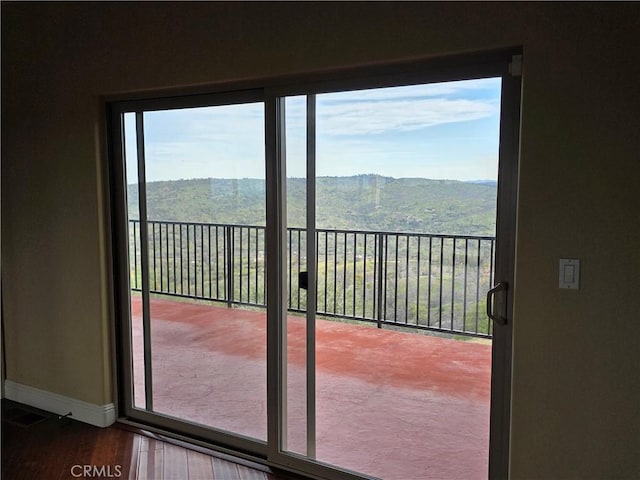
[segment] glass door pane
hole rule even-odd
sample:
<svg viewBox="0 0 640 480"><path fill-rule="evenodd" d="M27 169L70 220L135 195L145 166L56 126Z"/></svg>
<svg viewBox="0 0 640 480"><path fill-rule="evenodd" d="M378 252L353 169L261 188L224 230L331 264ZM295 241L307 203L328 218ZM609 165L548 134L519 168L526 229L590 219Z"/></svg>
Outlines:
<svg viewBox="0 0 640 480"><path fill-rule="evenodd" d="M307 396L308 372L306 367L308 358L307 293L303 277L309 270L307 236L306 224L307 220L307 154L306 95L285 98L286 173L287 233L287 304L288 314L284 321L287 334L286 367L286 435L285 450L307 456L309 430L308 401L313 399Z"/></svg>
<svg viewBox="0 0 640 480"><path fill-rule="evenodd" d="M245 103L220 106L159 110L125 114L125 144L128 182L133 358L134 407L176 419L263 441L267 431L266 398L265 223L264 103Z"/></svg>
<svg viewBox="0 0 640 480"><path fill-rule="evenodd" d="M287 395L285 451L321 464L386 479L429 478L485 478L488 472L489 424L491 381L492 326L486 315L485 295L493 283L495 240L501 78L320 94L316 96L312 113L306 96L286 98L286 146L288 239ZM314 309L298 273L311 270L310 261L316 267L316 305ZM315 239L314 259L305 250L311 234ZM316 172L306 169L311 154ZM312 230L307 226L308 215L315 216ZM309 321L308 308L315 313Z"/></svg>

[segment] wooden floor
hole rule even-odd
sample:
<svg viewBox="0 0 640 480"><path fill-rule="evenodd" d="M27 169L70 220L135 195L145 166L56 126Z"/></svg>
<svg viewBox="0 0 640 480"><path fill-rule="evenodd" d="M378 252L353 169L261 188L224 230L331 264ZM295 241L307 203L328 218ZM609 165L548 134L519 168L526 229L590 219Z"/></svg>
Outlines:
<svg viewBox="0 0 640 480"><path fill-rule="evenodd" d="M138 434L119 426L99 428L37 410L6 400L2 400L2 478L14 480L54 480L84 478L116 478L137 480L292 480L290 475L276 474L259 465L234 463L219 456L208 455L148 436Z"/></svg>

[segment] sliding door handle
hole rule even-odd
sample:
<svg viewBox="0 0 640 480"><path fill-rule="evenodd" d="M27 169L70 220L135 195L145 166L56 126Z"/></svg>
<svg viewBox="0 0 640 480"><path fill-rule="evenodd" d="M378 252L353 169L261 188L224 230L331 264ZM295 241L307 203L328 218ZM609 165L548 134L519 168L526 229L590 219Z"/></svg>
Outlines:
<svg viewBox="0 0 640 480"><path fill-rule="evenodd" d="M507 325L507 319L502 316L494 314L493 301L496 294L501 291L507 292L508 288L508 282L501 282L497 284L487 292L486 304L487 316L491 319L498 324L503 325Z"/></svg>
<svg viewBox="0 0 640 480"><path fill-rule="evenodd" d="M307 271L303 271L298 273L298 284L300 289L308 290L308 273Z"/></svg>

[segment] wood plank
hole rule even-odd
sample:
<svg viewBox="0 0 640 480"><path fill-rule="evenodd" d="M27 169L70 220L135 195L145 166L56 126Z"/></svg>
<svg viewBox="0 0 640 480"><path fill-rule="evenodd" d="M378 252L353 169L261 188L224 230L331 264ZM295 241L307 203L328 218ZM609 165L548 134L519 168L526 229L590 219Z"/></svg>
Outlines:
<svg viewBox="0 0 640 480"><path fill-rule="evenodd" d="M140 460L140 448L142 441L142 436L138 435L134 435L133 437L130 462L129 461L128 477L123 474L123 478L127 478L130 480L137 480L138 477L137 472Z"/></svg>
<svg viewBox="0 0 640 480"><path fill-rule="evenodd" d="M214 475L212 462L210 457L204 454L190 450L187 450L188 478L190 480L211 480Z"/></svg>
<svg viewBox="0 0 640 480"><path fill-rule="evenodd" d="M215 457L211 457L214 473L213 480L240 480L238 469L238 465Z"/></svg>
<svg viewBox="0 0 640 480"><path fill-rule="evenodd" d="M141 451L139 456L140 460L138 466L136 480L164 480L163 467L163 459L164 449L155 449Z"/></svg>
<svg viewBox="0 0 640 480"><path fill-rule="evenodd" d="M261 471L249 468L243 465L238 465L237 468L241 480L266 480L267 478L266 473Z"/></svg>
<svg viewBox="0 0 640 480"><path fill-rule="evenodd" d="M165 479L163 466L164 462L164 448L160 449L156 448L148 451L149 459L149 467L151 471L151 475L147 480L163 480ZM166 479L169 480L174 480L172 479Z"/></svg>
<svg viewBox="0 0 640 480"><path fill-rule="evenodd" d="M130 480L140 480L149 478L148 465L148 450L139 452L139 462L137 466L137 471L133 477L130 476Z"/></svg>
<svg viewBox="0 0 640 480"><path fill-rule="evenodd" d="M160 450L164 448L164 442L151 437L141 436L141 446L140 451L147 451L152 449L156 450L158 449Z"/></svg>
<svg viewBox="0 0 640 480"><path fill-rule="evenodd" d="M47 455L50 457L43 463L48 466L43 473L43 477L64 480L73 478L72 470L77 464L81 468L85 465L91 464L91 458L98 447L100 430L96 427L85 425L69 419L59 419L55 416L48 420L49 430L41 436L48 439L52 444L48 449ZM59 440L53 444L53 439L58 436ZM68 448L73 444L75 448Z"/></svg>
<svg viewBox="0 0 640 480"><path fill-rule="evenodd" d="M149 438L145 436L141 436L140 443L140 452L145 452L149 450Z"/></svg>
<svg viewBox="0 0 640 480"><path fill-rule="evenodd" d="M183 479L185 480L189 478L187 459L187 453L186 449L165 442L164 447L163 474L165 479L169 480L178 479Z"/></svg>
<svg viewBox="0 0 640 480"><path fill-rule="evenodd" d="M96 440L89 460L86 464L99 467L106 467L107 471L106 476L114 476L119 470L120 476L127 475L126 470L129 466L129 457L131 453L132 437L123 431L115 429L101 429L96 436Z"/></svg>

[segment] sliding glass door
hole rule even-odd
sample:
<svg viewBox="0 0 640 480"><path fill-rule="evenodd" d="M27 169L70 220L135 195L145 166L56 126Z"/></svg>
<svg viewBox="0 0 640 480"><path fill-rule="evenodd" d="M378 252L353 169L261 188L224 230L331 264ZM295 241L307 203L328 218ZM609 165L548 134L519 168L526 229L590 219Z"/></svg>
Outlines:
<svg viewBox="0 0 640 480"><path fill-rule="evenodd" d="M115 102L110 105L116 270L119 318L121 413L129 419L235 451L292 471L330 478L477 478L505 476L508 454L511 299L506 293L512 280L519 79L504 60L479 67L431 68L419 65L400 74L371 75L225 93Z"/></svg>
<svg viewBox="0 0 640 480"><path fill-rule="evenodd" d="M329 466L348 472L388 479L425 478L486 478L489 458L493 323L487 315L486 295L495 282L498 182L502 78L489 78L278 97L284 122L279 149L286 174L286 263L283 267L287 313L282 331L282 425L281 451L291 465L303 459L320 471Z"/></svg>
<svg viewBox="0 0 640 480"><path fill-rule="evenodd" d="M163 427L179 426L193 432L206 432L207 437L251 448L263 449L267 439L266 353L265 275L267 258L265 250L265 194L264 105L258 94L208 98L205 106L186 100L175 106L168 102L122 106L118 116L123 142L121 151L126 196L129 288L129 312L123 333L131 368L127 381L128 411L132 418L150 419Z"/></svg>

